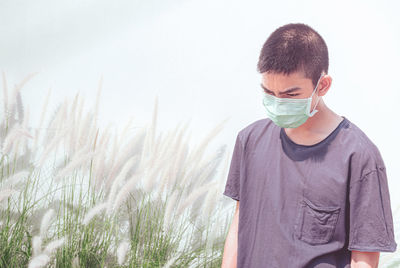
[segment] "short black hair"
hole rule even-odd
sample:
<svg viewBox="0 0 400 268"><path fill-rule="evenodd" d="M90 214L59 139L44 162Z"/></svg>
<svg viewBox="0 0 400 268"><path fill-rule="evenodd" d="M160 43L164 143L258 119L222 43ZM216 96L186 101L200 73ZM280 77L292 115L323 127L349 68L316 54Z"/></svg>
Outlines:
<svg viewBox="0 0 400 268"><path fill-rule="evenodd" d="M279 73L290 74L296 71L303 71L306 77L312 79L313 86L315 87L322 72L328 73L329 61L327 45L319 33L309 26L302 23L289 23L278 28L271 34L265 42L262 48L257 66L257 72L262 73L268 71Z"/></svg>

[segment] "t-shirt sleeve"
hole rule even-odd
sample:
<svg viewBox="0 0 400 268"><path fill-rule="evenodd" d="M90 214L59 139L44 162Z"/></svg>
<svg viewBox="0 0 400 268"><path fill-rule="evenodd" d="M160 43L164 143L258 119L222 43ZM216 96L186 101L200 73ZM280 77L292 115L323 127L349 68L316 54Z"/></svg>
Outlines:
<svg viewBox="0 0 400 268"><path fill-rule="evenodd" d="M224 192L222 193L225 195L232 198L233 199L239 201L240 199L240 177L242 172L241 167L242 163L243 149L240 133L238 133L235 144L232 156L229 170Z"/></svg>
<svg viewBox="0 0 400 268"><path fill-rule="evenodd" d="M386 171L385 167L377 165L375 168L366 171L359 180L354 181L350 186L349 193L350 215L349 243L348 250L366 251L373 252L395 252L397 245L394 238L393 221L390 200Z"/></svg>

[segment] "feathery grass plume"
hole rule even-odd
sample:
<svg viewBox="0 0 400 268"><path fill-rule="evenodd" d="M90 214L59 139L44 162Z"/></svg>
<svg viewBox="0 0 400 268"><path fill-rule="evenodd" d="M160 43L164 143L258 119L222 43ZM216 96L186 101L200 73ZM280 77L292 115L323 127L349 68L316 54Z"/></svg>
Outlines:
<svg viewBox="0 0 400 268"><path fill-rule="evenodd" d="M205 167L204 161L198 162L200 161L191 161L194 157L194 155L198 154L198 151L191 151L183 164L185 168L181 168L181 172L179 175L179 182L184 188L184 192L185 192L193 188L193 185L196 184L197 177L199 177L202 173L203 175L203 170Z"/></svg>
<svg viewBox="0 0 400 268"><path fill-rule="evenodd" d="M153 191L153 188L157 181L158 182L157 178L159 177L162 170L163 169L159 166L162 166L163 163L160 160L159 156L155 154L152 155L154 156L150 156L148 161L146 165L145 172L144 176L141 178L142 180L143 189L147 192L149 192Z"/></svg>
<svg viewBox="0 0 400 268"><path fill-rule="evenodd" d="M69 126L65 124L68 119L67 116L67 112L69 104L69 99L65 99L61 104L57 105L48 123L46 134L45 138L42 140L43 146L44 147L45 147L49 140L50 140L59 133L63 131L64 130L69 130Z"/></svg>
<svg viewBox="0 0 400 268"><path fill-rule="evenodd" d="M170 164L166 167L163 168L164 172L164 174L158 182L158 186L157 188L159 197L164 191L169 193L170 189L175 181L175 179L173 176L173 163L176 162L176 159L182 157L180 156L184 153L184 149L181 148L185 146L186 145L182 145L181 147L176 148L175 155L172 155L172 150L166 150L170 152L166 152L164 157L160 161L164 163L169 162ZM169 159L165 161L164 159Z"/></svg>
<svg viewBox="0 0 400 268"><path fill-rule="evenodd" d="M50 208L44 215L41 222L40 232L40 236L42 237L46 237L46 233L48 230L49 225L50 227L50 222L52 218L55 214L55 213L54 209Z"/></svg>
<svg viewBox="0 0 400 268"><path fill-rule="evenodd" d="M122 188L118 193L114 202L112 210L115 211L116 211L125 200L132 189L134 189L136 185L138 180L142 174L143 173L136 173L131 176L131 177L125 184Z"/></svg>
<svg viewBox="0 0 400 268"><path fill-rule="evenodd" d="M179 255L178 254L174 256L167 261L162 268L170 268L171 265L175 263L174 262L179 258Z"/></svg>
<svg viewBox="0 0 400 268"><path fill-rule="evenodd" d="M3 140L2 149L3 154L9 154L13 145L13 143L17 138L20 134L18 131L19 125L17 122L15 125L13 125Z"/></svg>
<svg viewBox="0 0 400 268"><path fill-rule="evenodd" d="M157 152L148 157L147 162L143 166L146 170L147 175L142 178L144 179L143 183L144 189L148 192L152 191L156 191L160 194L159 186L161 182L162 178L165 178L165 174L167 171L164 165L170 160L172 156L167 153L168 149L171 150L171 148L166 147L162 148L160 145L162 142L162 138L160 134L157 139L155 147L156 147L155 151ZM154 190L154 185L157 184L157 188L158 189Z"/></svg>
<svg viewBox="0 0 400 268"><path fill-rule="evenodd" d="M227 147L224 143L213 155L209 157L211 159L208 161L204 161L205 163L203 167L202 165L201 171L194 177L193 182L193 187L197 187L212 179L217 170L217 168L219 165L225 153Z"/></svg>
<svg viewBox="0 0 400 268"><path fill-rule="evenodd" d="M34 152L37 151L37 147L39 139L39 135L40 131L41 131L48 105L51 94L51 88L49 88L48 92L46 95L46 97L42 109L39 121L39 125L37 129L35 131L35 135L34 139L33 150Z"/></svg>
<svg viewBox="0 0 400 268"><path fill-rule="evenodd" d="M187 162L189 163L187 167L186 165L187 172L187 176L183 176L182 179L182 183L186 183L186 182L188 178L192 178L193 174L198 172L198 163L201 162L201 158L203 157L204 153L205 150L211 139L217 135L223 128L223 125L228 121L229 117L228 118L222 121L213 128L209 133L203 140L196 148L193 153L191 152L188 157Z"/></svg>
<svg viewBox="0 0 400 268"><path fill-rule="evenodd" d="M173 217L173 215L172 217L173 211L176 207L176 203L178 195L178 191L174 191L168 198L167 204L166 205L163 223L163 230L166 234L168 231L168 229L170 225L170 223Z"/></svg>
<svg viewBox="0 0 400 268"><path fill-rule="evenodd" d="M75 259L73 259L71 264L72 268L80 268L79 259L77 255L76 257L73 258Z"/></svg>
<svg viewBox="0 0 400 268"><path fill-rule="evenodd" d="M167 149L169 148L165 146L163 148L163 145L166 145L162 143L163 139L163 133L159 133L156 138L155 137L153 148L154 146L153 153L153 154L157 154L159 152L164 152L166 148Z"/></svg>
<svg viewBox="0 0 400 268"><path fill-rule="evenodd" d="M207 146L210 142L223 128L226 123L229 119L230 118L226 118L216 125L203 140L197 147L197 153L193 155L193 159L189 159L192 161L200 161L202 156L204 155L203 153Z"/></svg>
<svg viewBox="0 0 400 268"><path fill-rule="evenodd" d="M95 126L94 128L95 130L94 141L92 142L93 141L88 141L91 142L93 145L92 151L93 149L93 151L96 150L97 140L98 140L99 132L100 131L98 127Z"/></svg>
<svg viewBox="0 0 400 268"><path fill-rule="evenodd" d="M219 158L219 153L216 153L217 157L211 156L210 155L211 160L209 161L202 161L202 163L197 163L198 168L194 169L194 168L190 169L188 174L183 178L183 182L185 195L186 195L186 191L190 191L192 189L196 189L200 187L206 183L206 179L210 178L216 171L216 165L219 161L218 156ZM195 208L192 212L191 218L193 219L193 213L197 213L198 208L199 204L200 201L198 201L193 204ZM190 177L189 181L186 180L186 177Z"/></svg>
<svg viewBox="0 0 400 268"><path fill-rule="evenodd" d="M56 113L53 118L54 119L50 121L49 125L49 129L54 129L57 131L59 131L61 129L70 129L65 124L68 119L68 110L70 102L70 100L69 99L65 99L56 109ZM49 135L53 135L51 132Z"/></svg>
<svg viewBox="0 0 400 268"><path fill-rule="evenodd" d="M57 174L56 180L58 179L57 177L61 175L63 175L69 173L71 170L73 171L75 167L79 167L83 163L79 161L81 159L79 158L86 157L88 153L89 154L91 149L89 144L88 144L85 146L81 147L79 151L75 152L75 154L71 156L71 158L69 162L63 167L61 167L64 163L57 167L57 171L58 175Z"/></svg>
<svg viewBox="0 0 400 268"><path fill-rule="evenodd" d="M45 266L49 261L50 263L50 257L48 255L44 254L40 254L30 260L28 268L40 268Z"/></svg>
<svg viewBox="0 0 400 268"><path fill-rule="evenodd" d="M29 149L28 144L28 138L33 140L34 138L29 131L29 126L28 126L30 115L30 110L29 106L27 106L24 118L22 122L22 131L26 132L25 133L24 137L18 140L21 142L21 147L24 151L21 153L23 154L27 153ZM18 146L16 151L17 153L18 155Z"/></svg>
<svg viewBox="0 0 400 268"><path fill-rule="evenodd" d="M42 251L42 237L40 236L34 236L32 239L33 256L35 256L39 255Z"/></svg>
<svg viewBox="0 0 400 268"><path fill-rule="evenodd" d="M91 143L94 151L96 148L99 131L100 131L99 126L98 127L94 120L94 115L92 112L90 115L90 121L85 126L87 127L85 127L88 134L87 137L85 137L84 142ZM86 136L84 131L82 135L82 136Z"/></svg>
<svg viewBox="0 0 400 268"><path fill-rule="evenodd" d="M17 96L22 87L34 76L39 73L37 72L27 75L19 84L18 84L14 86L14 90L12 91L10 107L9 106L9 111L11 111L11 115L13 115L17 102Z"/></svg>
<svg viewBox="0 0 400 268"><path fill-rule="evenodd" d="M92 171L93 177L96 181L98 173L98 169L102 167L104 168L105 162L104 164L105 157L105 153L107 144L103 144L104 140L103 135L102 136L100 130L97 126L96 134L94 138L94 142L90 141L92 149L92 151L100 151L100 153L94 157L92 164ZM105 133L106 136L109 133Z"/></svg>
<svg viewBox="0 0 400 268"><path fill-rule="evenodd" d="M184 147L186 143L184 140L183 135L187 133L186 132L188 122L180 128L180 124L182 124L182 121L176 128L174 131L168 133L166 138L163 140L156 142L161 145L160 146L157 150L158 153L162 152L164 156L162 156L162 159L168 159L168 163L172 161L171 165L168 165L168 166L170 170L172 165L175 161L176 163L177 155L179 153L182 147Z"/></svg>
<svg viewBox="0 0 400 268"><path fill-rule="evenodd" d="M112 183L111 188L109 195L112 198L116 191L118 187L120 187L121 182L126 178L126 174L132 169L133 165L137 163L139 157L137 156L139 155L133 155L127 160L125 162L118 174L115 178Z"/></svg>
<svg viewBox="0 0 400 268"><path fill-rule="evenodd" d="M18 184L20 182L25 178L28 176L29 176L30 172L26 170L22 170L5 179L3 182L2 186L5 187L11 187L11 188Z"/></svg>
<svg viewBox="0 0 400 268"><path fill-rule="evenodd" d="M141 163L147 162L148 158L150 158L155 155L154 146L154 136L156 125L155 126L157 116L154 112L155 111L157 110L156 106L158 105L155 103L155 107L153 111L153 115L152 121L149 126L148 123L145 127L145 132L146 134L143 143L143 147L141 151L140 162Z"/></svg>
<svg viewBox="0 0 400 268"><path fill-rule="evenodd" d="M74 121L75 121L76 117L76 109L78 105L79 97L79 92L77 92L72 103L70 109L71 107L71 111L68 113L67 111L67 117Z"/></svg>
<svg viewBox="0 0 400 268"><path fill-rule="evenodd" d="M121 242L117 250L117 254L118 264L121 265L124 263L126 254L130 244L128 241L125 241Z"/></svg>
<svg viewBox="0 0 400 268"><path fill-rule="evenodd" d="M92 119L92 115L91 113L87 113L83 121L81 120L78 122L83 122L79 124L79 128L76 130L77 134L77 138L75 142L75 151L77 150L86 144L91 143L93 140L93 130L95 130L95 128L91 128L93 120Z"/></svg>
<svg viewBox="0 0 400 268"><path fill-rule="evenodd" d="M127 123L122 131L122 132L119 137L119 140L125 140L127 134L130 126L131 126L133 119L134 118L130 117L128 123Z"/></svg>
<svg viewBox="0 0 400 268"><path fill-rule="evenodd" d="M94 217L107 207L107 202L103 202L105 203L101 203L90 209L88 213L86 215L83 221L83 225L87 225Z"/></svg>
<svg viewBox="0 0 400 268"><path fill-rule="evenodd" d="M96 149L99 153L96 157L96 158L93 162L93 167L92 172L93 176L93 180L90 186L98 191L99 191L101 186L103 185L104 179L105 169L107 168L106 159L106 148L101 147Z"/></svg>
<svg viewBox="0 0 400 268"><path fill-rule="evenodd" d="M96 96L94 112L94 119L96 124L97 124L98 114L99 109L99 105L101 93L101 91L103 83L103 74L101 74L98 86L98 88Z"/></svg>
<svg viewBox="0 0 400 268"><path fill-rule="evenodd" d="M30 108L28 105L26 108L26 112L24 114L23 118L21 122L22 128L26 130L29 134L29 126L30 112ZM33 136L30 137L33 139Z"/></svg>
<svg viewBox="0 0 400 268"><path fill-rule="evenodd" d="M170 146L173 146L170 148L177 148L176 151L177 153L171 159L171 163L170 163L168 172L166 177L168 178L166 182L167 192L171 189L175 183L177 179L181 177L180 175L182 170L187 166L184 164L189 151L189 146L187 141L183 141L182 135L183 131L187 129L187 126L189 122L187 122L185 126L179 131L177 137L179 137L180 138L176 140L176 144ZM172 153L172 150L168 150L171 151ZM164 187L164 185L161 186Z"/></svg>
<svg viewBox="0 0 400 268"><path fill-rule="evenodd" d="M21 139L24 138L28 137L29 138L33 138L27 129L25 129L17 123L16 123L5 139L3 143L3 153L6 154L12 154L13 152L18 153L18 145Z"/></svg>
<svg viewBox="0 0 400 268"><path fill-rule="evenodd" d="M44 162L47 158L53 149L54 150L61 141L68 133L68 129L63 129L61 132L54 136L44 149L44 150L40 157L37 161L34 162L36 166L43 166Z"/></svg>
<svg viewBox="0 0 400 268"><path fill-rule="evenodd" d="M154 154L156 151L154 146L155 144L155 136L157 123L158 111L158 94L155 98L155 101L153 111L153 116L151 124L150 132L150 136L151 146L150 152Z"/></svg>
<svg viewBox="0 0 400 268"><path fill-rule="evenodd" d="M153 155L150 150L150 146L149 145L150 143L149 138L150 140L149 130L149 126L147 125L143 128L145 128L145 134L144 136L143 145L142 149L140 153L140 160L141 166L146 166L144 165L147 161L148 155Z"/></svg>
<svg viewBox="0 0 400 268"><path fill-rule="evenodd" d="M61 234L69 233L71 240L77 242L69 244L71 252L67 257L57 254L66 242L62 240L53 241L45 245L46 239L43 233L43 227L34 224L38 234L31 243L40 244L32 258L42 255L45 264L37 264L46 267L54 265L54 254L57 266L79 266L79 260L85 261L86 266L96 265L94 259L101 259L104 266L111 267L113 262L117 260L127 266L135 265L130 258L130 249L121 255L123 244L115 244L117 237L129 237L129 232L133 232L136 225L154 224L137 218L130 211L124 215L117 214L123 224L108 229L102 224L108 222L104 211L111 202L113 210L120 209L129 197L134 192L135 199L128 203L128 209L136 210L140 205L139 201L142 193L142 183L141 178L146 179L147 189L152 189L151 196L156 200L163 200L159 197L154 197L154 192L168 195L165 214L155 215L165 217L163 228L183 223L181 231L187 230L185 224L193 228L192 233L200 233L199 237L204 237L204 229L196 229L198 225L178 216L179 221L174 221L175 212L177 208L193 211L193 203L188 202L191 197L195 202L206 197L203 213L212 206L207 206L210 202L204 192L195 196L191 195L192 184L185 185L181 180L186 175L186 181L192 181L197 172L203 180L207 179L206 175L211 173L212 164L204 165L205 173L198 169L204 167L197 162L189 163L188 159L195 159L193 154L189 154L190 146L186 143L187 127L182 124L178 127L176 133L170 133L168 136L156 133L157 119L157 112L153 113L152 125L148 129L142 128L143 137L136 133L131 137L132 121L122 131L122 135L112 129L108 132L99 131L93 113L86 114L81 95L77 95L75 103L64 101L49 124L45 118L43 123L44 112L41 120L45 127L51 126L44 131L34 136L36 146L32 156L43 161L44 165L39 167L38 162L32 162L36 167L31 175L33 180L37 179L37 183L32 183L32 193L45 194L47 190L40 186L47 184L46 178L59 174L74 160L85 155L81 149L86 146L88 151L95 151L99 154L93 154L91 165L86 165L78 170L76 184L88 182L92 185L92 178L96 181L100 181L105 190L94 191L81 187L76 190L68 185L53 185L54 179L49 183L49 200L59 199L55 196L61 191L58 205L46 206L53 208L58 217L57 224L49 224L47 237L53 237L52 233ZM187 258L194 259L199 265L199 259L205 258L204 263L208 262L207 258L215 256L203 256L204 238L202 238L199 247L194 249L183 243L175 243L177 239L159 239L157 245L151 242L151 237L143 236L137 248L131 252L138 257L137 261L142 264L149 259L141 253L145 251L149 253L148 257L152 258L160 264L165 262L169 259L167 266L174 267ZM163 258L158 254L152 254L160 248L168 248L174 251L179 247L184 252L178 251L181 256L170 259L173 254L168 254L168 258ZM74 217L79 208L85 208L93 202L98 205L79 217L78 228L74 227ZM47 211L45 206L40 213L27 213L33 216L25 226L29 227L31 222L43 223L42 213ZM89 229L93 230L94 235L85 236L88 227L79 226L79 223L89 224L94 222L93 218L99 218L100 224L94 224ZM24 106L22 128L28 129L29 107ZM11 150L25 148L23 142L27 145L30 140L22 137L20 146L11 147ZM67 166L62 165L58 172L54 172L54 164L63 163L64 159L69 159ZM21 237L14 235L11 241L16 241L12 244L24 246L17 240ZM132 162L129 169L129 159L138 158L143 156L143 161ZM57 212L61 205L66 208L65 215ZM10 124L10 128L20 122L14 117ZM182 197L183 203L179 202L182 191L185 187L189 188ZM188 236L186 240L191 244L193 240L193 236ZM18 166L15 172L27 169ZM111 187L105 187L107 177ZM97 236L98 231L103 231L104 236ZM41 210L33 206L28 206L33 210ZM31 233L21 229L23 235ZM6 128L2 122L0 131ZM22 161L22 165L33 161ZM47 196L37 200L47 200ZM142 142L147 136L146 145ZM111 259L109 254L117 256ZM76 208L73 201L78 201ZM95 251L96 256L89 255ZM54 153L54 161L47 161L52 159ZM156 101L155 110L158 110ZM1 141L4 141L2 132ZM76 195L80 197L73 200ZM188 173L189 168L193 173ZM147 177L143 177L146 171ZM149 225L144 228L153 227ZM215 240L212 245L216 245Z"/></svg>
<svg viewBox="0 0 400 268"><path fill-rule="evenodd" d="M110 130L112 126L110 122L101 133L100 136L98 144L98 147L102 148L103 147L107 146L109 144L110 136L111 138Z"/></svg>
<svg viewBox="0 0 400 268"><path fill-rule="evenodd" d="M109 180L115 176L114 172L118 172L117 171L115 171L119 169L115 168L116 158L118 157L117 152L119 151L120 143L116 134L114 132L113 136L114 138L112 142L112 150L110 154L109 153L109 158L110 164L109 162L110 169L107 175L107 180ZM109 186L107 183L107 187Z"/></svg>
<svg viewBox="0 0 400 268"><path fill-rule="evenodd" d="M74 129L75 131L70 131L69 134L69 146L68 146L70 154L73 155L76 153L75 148L76 134L77 136L76 130L80 127L79 126L77 122L78 121L80 120L81 113L78 111L77 113L77 109L80 110L82 102L80 102L79 96L79 92L78 92L75 97L73 104L71 106L71 110L68 115L67 113L67 118L71 120L67 122L69 123L69 129Z"/></svg>
<svg viewBox="0 0 400 268"><path fill-rule="evenodd" d="M215 188L210 190L207 194L204 202L202 206L202 210L201 215L202 218L209 218L211 214L211 213L215 207L217 200L219 196L218 193L218 189L216 185Z"/></svg>
<svg viewBox="0 0 400 268"><path fill-rule="evenodd" d="M67 166L60 171L57 175L54 180L57 181L65 177L71 173L71 172L75 171L80 167L86 163L88 161L95 155L99 153L100 152L89 152L87 153L83 153L76 156L74 158L71 162L67 164ZM85 147L85 151L90 150L90 147Z"/></svg>
<svg viewBox="0 0 400 268"><path fill-rule="evenodd" d="M163 170L163 167L162 167L164 163L163 159L165 155L164 151L168 148L164 148L163 152L158 150L162 141L160 137L158 137L156 143L153 145L155 152L148 155L144 157L144 161L145 161L142 166L145 170L144 169L145 174L142 178L143 188L145 191L150 192L153 190L154 186L158 181L158 176L159 178Z"/></svg>
<svg viewBox="0 0 400 268"><path fill-rule="evenodd" d="M63 238L58 239L47 244L46 249L45 247L44 253L45 253L50 256L55 250L63 245L65 241L65 237L61 237Z"/></svg>
<svg viewBox="0 0 400 268"><path fill-rule="evenodd" d="M54 137L57 131L55 128L55 123L58 119L63 109L65 109L65 103L69 101L66 99L61 103L57 104L55 108L52 110L50 110L51 114L48 119L46 124L47 126L43 128L44 130L42 135L46 135L42 138L42 147L46 146L46 145L50 139Z"/></svg>
<svg viewBox="0 0 400 268"><path fill-rule="evenodd" d="M24 109L23 107L21 95L19 90L16 97L16 104L18 115L18 120L21 124L22 123L24 116Z"/></svg>
<svg viewBox="0 0 400 268"><path fill-rule="evenodd" d="M196 268L200 265L199 264L197 259L192 259L189 263L187 267L188 268Z"/></svg>
<svg viewBox="0 0 400 268"><path fill-rule="evenodd" d="M8 118L8 94L7 83L4 71L2 71L3 85L3 96L4 112L5 118Z"/></svg>
<svg viewBox="0 0 400 268"><path fill-rule="evenodd" d="M99 128L99 127L94 124L93 117L95 115L91 114L90 118L91 118L89 122L85 125L85 129L81 136L81 137L80 141L83 145L87 143L90 144L91 150L94 151L96 150L97 146L97 141L100 129Z"/></svg>
<svg viewBox="0 0 400 268"><path fill-rule="evenodd" d="M0 189L0 201L1 203L3 199L4 200L8 198L10 196L15 193L18 193L18 191L11 189Z"/></svg>
<svg viewBox="0 0 400 268"><path fill-rule="evenodd" d="M209 183L204 185L198 188L187 196L183 202L180 205L177 210L178 211L177 214L178 216L182 214L182 213L185 209L187 207L193 203L199 197L205 192L207 191L217 183L215 182L211 182Z"/></svg>
<svg viewBox="0 0 400 268"><path fill-rule="evenodd" d="M127 158L133 155L140 155L142 148L141 149L144 137L145 138L146 133L144 128L141 128L138 133L136 133L132 140L125 146L123 150L119 152L119 155L115 155L113 159L112 160L112 164L109 169L110 170L106 178L106 188L109 189L110 185L113 181L117 173L125 162ZM142 165L142 160L138 160L138 166Z"/></svg>
<svg viewBox="0 0 400 268"><path fill-rule="evenodd" d="M200 187L210 180L216 172L219 161L220 155L221 154L217 153L217 158L213 157L212 156L213 159L203 168L201 168L201 172L192 179L194 183L187 187L191 189L196 189ZM193 202L191 211L190 212L190 217L191 221L195 221L196 219L199 215L201 211L204 211L204 205L208 204L202 199L201 199L197 199L197 200ZM209 189L209 191L213 191L219 184L219 182L214 180L215 184L212 188ZM204 219L206 218L201 218Z"/></svg>
<svg viewBox="0 0 400 268"><path fill-rule="evenodd" d="M214 243L217 237L218 231L217 224L213 224L213 228L211 228L211 232L207 235L205 249L206 252L210 252L212 249Z"/></svg>
<svg viewBox="0 0 400 268"><path fill-rule="evenodd" d="M73 151L74 152L80 149L81 146L85 145L84 140L91 136L91 128L89 128L87 132L85 132L87 127L91 126L90 118L91 120L91 114L90 112L86 113L86 117L81 116L83 113L83 108L85 100L82 97L81 99L77 116L78 116L77 120L76 121L76 127L74 133L75 137L72 141Z"/></svg>
<svg viewBox="0 0 400 268"><path fill-rule="evenodd" d="M108 195L108 202L107 200L108 205L107 210L107 214L110 215L115 199L115 194L120 186L119 184L123 181L124 181L128 172L132 167L132 165L136 163L138 156L136 155L129 158L116 178L113 183L110 191Z"/></svg>
<svg viewBox="0 0 400 268"><path fill-rule="evenodd" d="M69 100L67 99L63 101L63 102L58 108L57 106L57 111L53 119L49 124L47 133L45 139L42 140L43 146L45 149L48 145L49 141L55 139L60 135L62 136L59 143L61 144L61 140L63 140L64 144L64 150L66 150L67 140L68 140L68 136L73 128L71 126L67 116L68 112ZM68 152L69 155L72 155L72 153ZM58 147L57 146L53 149L57 149Z"/></svg>

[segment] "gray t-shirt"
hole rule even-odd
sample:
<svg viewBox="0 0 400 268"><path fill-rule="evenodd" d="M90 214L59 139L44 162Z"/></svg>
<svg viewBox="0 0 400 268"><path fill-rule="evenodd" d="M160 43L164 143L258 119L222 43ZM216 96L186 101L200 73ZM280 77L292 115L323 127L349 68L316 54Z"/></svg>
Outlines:
<svg viewBox="0 0 400 268"><path fill-rule="evenodd" d="M336 267L350 267L351 250L368 251L395 252L397 245L394 239L393 222L385 166L378 148L354 123L342 116L343 120L325 139L314 145L301 145L294 142L287 136L283 128L276 125L268 118L258 120L250 124L238 132L225 188L224 195L240 201L237 268L248 268L317 267L321 268Z"/></svg>

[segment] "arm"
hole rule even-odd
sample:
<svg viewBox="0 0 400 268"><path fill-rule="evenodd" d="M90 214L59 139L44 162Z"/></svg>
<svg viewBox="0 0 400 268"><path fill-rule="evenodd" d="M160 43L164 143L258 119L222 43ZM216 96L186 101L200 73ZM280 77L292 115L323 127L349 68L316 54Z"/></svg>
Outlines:
<svg viewBox="0 0 400 268"><path fill-rule="evenodd" d="M378 267L380 252L367 252L357 251L353 250L352 252L351 250L351 268L376 268Z"/></svg>
<svg viewBox="0 0 400 268"><path fill-rule="evenodd" d="M236 268L237 266L237 246L238 232L239 210L239 201L237 201L236 208L232 222L229 229L227 237L225 243L223 256L221 268Z"/></svg>

